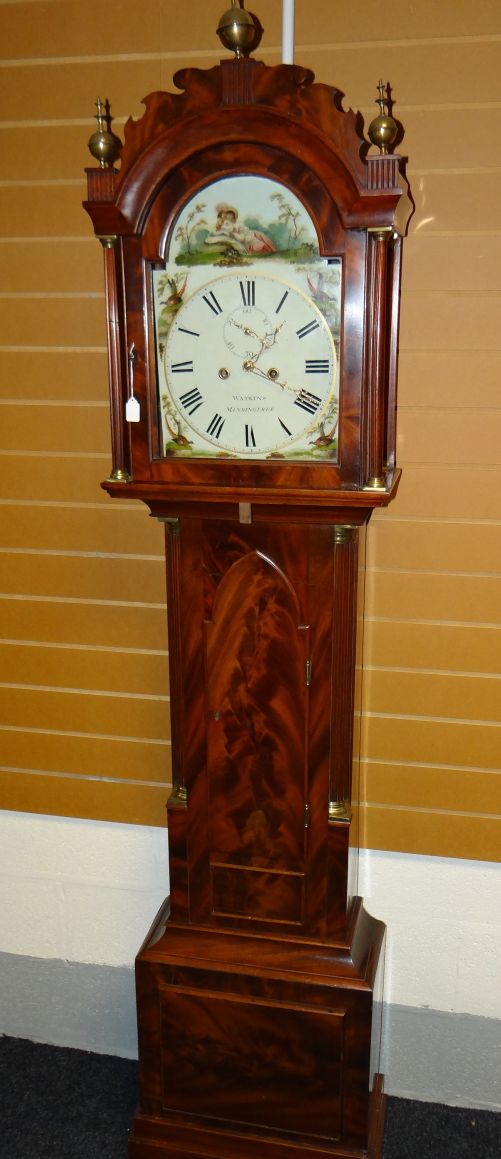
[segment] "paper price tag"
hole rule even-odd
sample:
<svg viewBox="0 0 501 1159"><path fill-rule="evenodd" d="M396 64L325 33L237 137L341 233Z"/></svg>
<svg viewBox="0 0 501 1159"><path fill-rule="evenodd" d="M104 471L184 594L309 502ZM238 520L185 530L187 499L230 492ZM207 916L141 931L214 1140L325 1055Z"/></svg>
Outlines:
<svg viewBox="0 0 501 1159"><path fill-rule="evenodd" d="M134 342L132 343L128 352L129 380L130 395L126 403L125 412L126 421L130 423L135 423L140 421L140 406L138 401L134 395L134 371L137 355Z"/></svg>
<svg viewBox="0 0 501 1159"><path fill-rule="evenodd" d="M140 405L137 399L132 395L127 401L125 411L126 422L134 423L140 421Z"/></svg>

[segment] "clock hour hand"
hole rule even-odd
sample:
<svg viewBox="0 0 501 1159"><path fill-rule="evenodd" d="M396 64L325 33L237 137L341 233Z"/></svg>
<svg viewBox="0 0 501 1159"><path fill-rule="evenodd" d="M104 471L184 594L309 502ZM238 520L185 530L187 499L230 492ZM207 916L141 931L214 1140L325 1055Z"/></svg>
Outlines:
<svg viewBox="0 0 501 1159"><path fill-rule="evenodd" d="M267 372L255 365L255 360L249 359L243 363L243 369L247 372L254 374L278 387L282 390L286 390L298 396L302 388L292 386L285 381L281 381L278 376L279 372L273 368Z"/></svg>

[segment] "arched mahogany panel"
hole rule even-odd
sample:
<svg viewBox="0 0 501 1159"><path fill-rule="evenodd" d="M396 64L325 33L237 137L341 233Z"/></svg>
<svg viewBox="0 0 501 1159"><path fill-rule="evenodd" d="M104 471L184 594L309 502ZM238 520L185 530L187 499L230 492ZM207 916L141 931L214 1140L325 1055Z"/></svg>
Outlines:
<svg viewBox="0 0 501 1159"><path fill-rule="evenodd" d="M225 913L298 922L302 919L305 840L306 747L308 712L308 693L305 676L307 629L299 623L299 607L295 593L283 571L258 551L253 551L232 565L221 582L213 609L213 618L205 630L206 663L209 838L214 912L219 912L224 894Z"/></svg>

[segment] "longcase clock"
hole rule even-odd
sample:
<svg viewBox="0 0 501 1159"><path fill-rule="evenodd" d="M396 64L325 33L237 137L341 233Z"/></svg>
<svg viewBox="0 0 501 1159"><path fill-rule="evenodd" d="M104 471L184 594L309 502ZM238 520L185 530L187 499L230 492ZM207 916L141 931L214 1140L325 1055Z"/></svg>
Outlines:
<svg viewBox="0 0 501 1159"><path fill-rule="evenodd" d="M127 123L119 171L113 165L114 140L100 108L92 147L101 164L88 170L88 210L105 255L113 464L104 486L113 498L140 498L165 525L174 785L168 805L171 893L139 953L136 964L140 1079L139 1105L129 1141L129 1159L304 1159L376 1159L381 1150L384 1100L378 1053L384 926L365 911L356 886L358 823L353 777L357 711L356 647L365 528L375 507L386 506L396 493L395 409L400 253L409 205L398 157L388 152L395 130L380 87L380 113L370 131L380 150L371 156L354 113L342 111L338 90L315 82L311 71L294 65L268 67L248 55L257 37L251 16L236 5L220 21L221 40L235 54L209 70L185 69L175 74L176 93L151 93L142 119Z"/></svg>

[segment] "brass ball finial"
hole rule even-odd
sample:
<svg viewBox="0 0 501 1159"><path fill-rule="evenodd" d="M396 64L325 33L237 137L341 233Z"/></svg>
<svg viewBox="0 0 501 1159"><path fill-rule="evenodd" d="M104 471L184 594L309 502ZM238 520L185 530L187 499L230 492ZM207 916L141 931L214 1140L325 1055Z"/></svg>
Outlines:
<svg viewBox="0 0 501 1159"><path fill-rule="evenodd" d="M240 5L239 0L232 0L232 6L221 17L218 24L217 33L224 47L234 52L237 59L248 56L254 46L257 35L257 30L252 16Z"/></svg>
<svg viewBox="0 0 501 1159"><path fill-rule="evenodd" d="M378 85L379 96L374 103L379 104L379 114L370 124L368 130L368 135L371 143L378 147L382 154L387 154L396 137L398 130L397 124L389 111L390 100L388 94L388 85L385 86L381 79Z"/></svg>
<svg viewBox="0 0 501 1159"><path fill-rule="evenodd" d="M111 130L111 116L109 102L106 98L104 104L98 96L96 103L98 128L91 136L88 142L88 147L91 154L98 161L101 168L112 167L115 160L119 157L123 143Z"/></svg>

